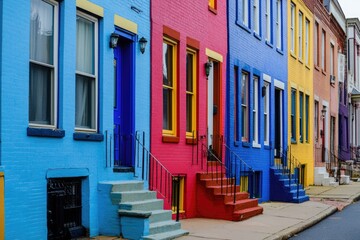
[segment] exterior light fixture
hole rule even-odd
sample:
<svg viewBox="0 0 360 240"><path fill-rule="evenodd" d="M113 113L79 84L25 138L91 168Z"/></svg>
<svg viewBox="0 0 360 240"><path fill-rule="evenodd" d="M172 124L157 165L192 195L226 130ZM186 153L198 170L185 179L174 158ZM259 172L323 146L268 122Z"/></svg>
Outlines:
<svg viewBox="0 0 360 240"><path fill-rule="evenodd" d="M143 55L144 54L147 42L147 39L143 37L141 37L139 41L140 51Z"/></svg>
<svg viewBox="0 0 360 240"><path fill-rule="evenodd" d="M114 33L113 32L110 36L110 40L109 45L110 48L114 48L116 47L120 36L118 34Z"/></svg>
<svg viewBox="0 0 360 240"><path fill-rule="evenodd" d="M205 71L207 79L210 73L210 70L212 66L211 62L209 61L208 61L204 64L205 66Z"/></svg>
<svg viewBox="0 0 360 240"><path fill-rule="evenodd" d="M326 111L326 106L323 106L323 109L321 111L321 115L324 120L326 115L327 109Z"/></svg>

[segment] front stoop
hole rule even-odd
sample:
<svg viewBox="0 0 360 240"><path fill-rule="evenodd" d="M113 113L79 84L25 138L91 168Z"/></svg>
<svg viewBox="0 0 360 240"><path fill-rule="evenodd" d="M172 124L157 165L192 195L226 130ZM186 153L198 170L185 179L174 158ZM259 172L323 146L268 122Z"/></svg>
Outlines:
<svg viewBox="0 0 360 240"><path fill-rule="evenodd" d="M227 179L224 175L216 174L216 178L212 178L210 174L202 173L198 173L197 190L197 205L198 215L201 217L230 220L235 221L241 221L263 213L263 208L258 205L258 199L250 199L248 192L240 192L240 187L236 186L235 190L231 183L232 179ZM235 191L235 203L234 200L234 189Z"/></svg>
<svg viewBox="0 0 360 240"><path fill-rule="evenodd" d="M302 185L299 185L299 195L297 192L298 187L296 183L297 180L293 174L291 180L289 179L288 174L283 174L282 169L272 168L271 167L270 172L271 185L270 198L271 201L289 202L296 203L301 203L309 200L309 197L306 193Z"/></svg>
<svg viewBox="0 0 360 240"><path fill-rule="evenodd" d="M181 223L172 220L172 214L171 210L163 210L163 200L156 198L156 192L152 191L144 190L144 183L141 181L129 181L124 183L120 182L112 185L110 196L112 204L117 206L117 210L119 222L120 235L127 239L173 239L188 234L188 232L181 229Z"/></svg>

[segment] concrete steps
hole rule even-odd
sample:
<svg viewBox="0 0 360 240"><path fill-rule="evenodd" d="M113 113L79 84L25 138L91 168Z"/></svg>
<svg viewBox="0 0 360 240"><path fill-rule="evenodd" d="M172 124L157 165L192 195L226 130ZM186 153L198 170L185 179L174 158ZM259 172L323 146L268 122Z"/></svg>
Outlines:
<svg viewBox="0 0 360 240"><path fill-rule="evenodd" d="M314 185L321 186L338 186L339 184L335 179L334 177L330 177L328 172L327 172L325 167L315 167L314 170Z"/></svg>

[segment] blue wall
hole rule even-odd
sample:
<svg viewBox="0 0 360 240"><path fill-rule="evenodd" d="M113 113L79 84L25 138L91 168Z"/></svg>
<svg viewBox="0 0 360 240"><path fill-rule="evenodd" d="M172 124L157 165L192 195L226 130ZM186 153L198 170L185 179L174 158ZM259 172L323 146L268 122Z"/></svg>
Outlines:
<svg viewBox="0 0 360 240"><path fill-rule="evenodd" d="M226 140L229 147L234 151L256 171L262 171L261 194L260 202L269 200L269 170L273 157L274 129L274 111L279 107L275 105L275 92L274 79L278 80L284 83L284 90L283 101L284 105L283 120L284 125L283 130L284 147L286 147L287 131L286 119L287 115L287 33L287 7L285 0L282 1L282 48L279 52L276 47L275 36L275 0L272 1L272 33L273 39L272 43L265 42L265 6L264 1L259 1L261 5L260 10L261 21L260 26L260 37L254 34L252 22L250 20L250 28L245 27L241 22L240 17L242 11L241 0L228 0L228 31L229 37L227 91ZM234 69L235 65L239 68L239 86L241 81L241 69L249 72L250 91L249 93L251 105L249 106L250 140L250 144L246 146L241 141L241 96L239 96L238 111L240 141L235 144L234 133ZM252 79L253 73L260 77L259 84L260 82L259 101L260 105L259 112L260 119L259 126L259 138L260 148L256 148L252 147L252 108L253 83ZM263 111L264 113L263 99L261 96L261 88L263 85L263 74L268 74L271 78L270 93L270 147L264 146L264 133L263 135L264 124ZM251 17L253 9L249 3L249 12ZM238 93L242 93L240 85ZM252 4L253 1L248 1Z"/></svg>
<svg viewBox="0 0 360 240"><path fill-rule="evenodd" d="M145 131L149 140L150 64L150 10L149 1L141 0L135 2L131 1L109 1L93 0L92 2L104 8L104 17L99 18L99 128L104 137L104 141L79 141L73 139L75 123L75 88L76 50L76 10L75 1L60 1L59 78L59 128L65 131L65 136L61 138L55 138L27 136L29 96L29 54L30 18L30 1L23 1L3 0L0 17L2 36L0 51L1 108L1 161L6 173L5 185L6 239L47 239L47 178L54 177L79 176L83 177L83 225L90 229L90 235L97 235L99 230L97 186L99 181L130 179L133 175L118 173L114 173L112 167L106 167L106 151L109 163L113 158L113 140L111 135L113 130L113 81L114 77L113 68L113 50L109 48L109 36L115 30L114 23L114 13L124 17L138 24L138 38L144 37L149 41L145 53L141 54L137 47L136 51L135 130ZM130 9L132 5L140 9L140 14Z"/></svg>

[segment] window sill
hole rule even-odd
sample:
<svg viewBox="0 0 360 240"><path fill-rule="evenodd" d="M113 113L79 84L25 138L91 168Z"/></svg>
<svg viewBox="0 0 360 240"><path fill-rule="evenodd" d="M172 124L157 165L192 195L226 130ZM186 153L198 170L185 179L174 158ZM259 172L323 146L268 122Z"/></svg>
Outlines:
<svg viewBox="0 0 360 240"><path fill-rule="evenodd" d="M192 145L196 145L197 143L197 139L195 138L186 138L186 144Z"/></svg>
<svg viewBox="0 0 360 240"><path fill-rule="evenodd" d="M296 55L292 52L290 52L290 56L296 60L297 60L297 59Z"/></svg>
<svg viewBox="0 0 360 240"><path fill-rule="evenodd" d="M304 64L303 60L299 58L298 61L302 64Z"/></svg>
<svg viewBox="0 0 360 240"><path fill-rule="evenodd" d="M310 66L307 64L305 64L305 67L309 70L310 70Z"/></svg>
<svg viewBox="0 0 360 240"><path fill-rule="evenodd" d="M315 65L314 64L314 69L318 71L320 71L320 70L319 66Z"/></svg>
<svg viewBox="0 0 360 240"><path fill-rule="evenodd" d="M42 137L60 138L63 138L65 135L65 131L61 129L54 129L38 128L34 128L28 127L27 130L27 136Z"/></svg>
<svg viewBox="0 0 360 240"><path fill-rule="evenodd" d="M251 148L251 144L248 142L242 142L242 146L245 147L249 148L250 146Z"/></svg>
<svg viewBox="0 0 360 240"><path fill-rule="evenodd" d="M276 48L276 50L279 54L284 55L284 53L282 49Z"/></svg>
<svg viewBox="0 0 360 240"><path fill-rule="evenodd" d="M271 48L273 48L273 44L267 40L265 40L266 45L267 45Z"/></svg>
<svg viewBox="0 0 360 240"><path fill-rule="evenodd" d="M321 71L324 76L328 75L327 74L325 70L323 68Z"/></svg>
<svg viewBox="0 0 360 240"><path fill-rule="evenodd" d="M173 136L162 136L162 142L169 143L179 143L179 137Z"/></svg>
<svg viewBox="0 0 360 240"><path fill-rule="evenodd" d="M240 27L242 28L249 33L251 33L251 29L250 28L239 21L236 21L236 24Z"/></svg>
<svg viewBox="0 0 360 240"><path fill-rule="evenodd" d="M254 142L252 144L253 149L254 148L259 148L260 149L261 148L261 144Z"/></svg>
<svg viewBox="0 0 360 240"><path fill-rule="evenodd" d="M261 40L261 36L256 32L253 33L253 34L255 38L259 40L260 42Z"/></svg>
<svg viewBox="0 0 360 240"><path fill-rule="evenodd" d="M103 141L104 137L103 134L99 133L92 133L80 132L76 132L74 133L73 134L73 138L74 140L87 141Z"/></svg>
<svg viewBox="0 0 360 240"><path fill-rule="evenodd" d="M214 8L210 6L208 6L208 10L214 14L217 15L217 9Z"/></svg>

